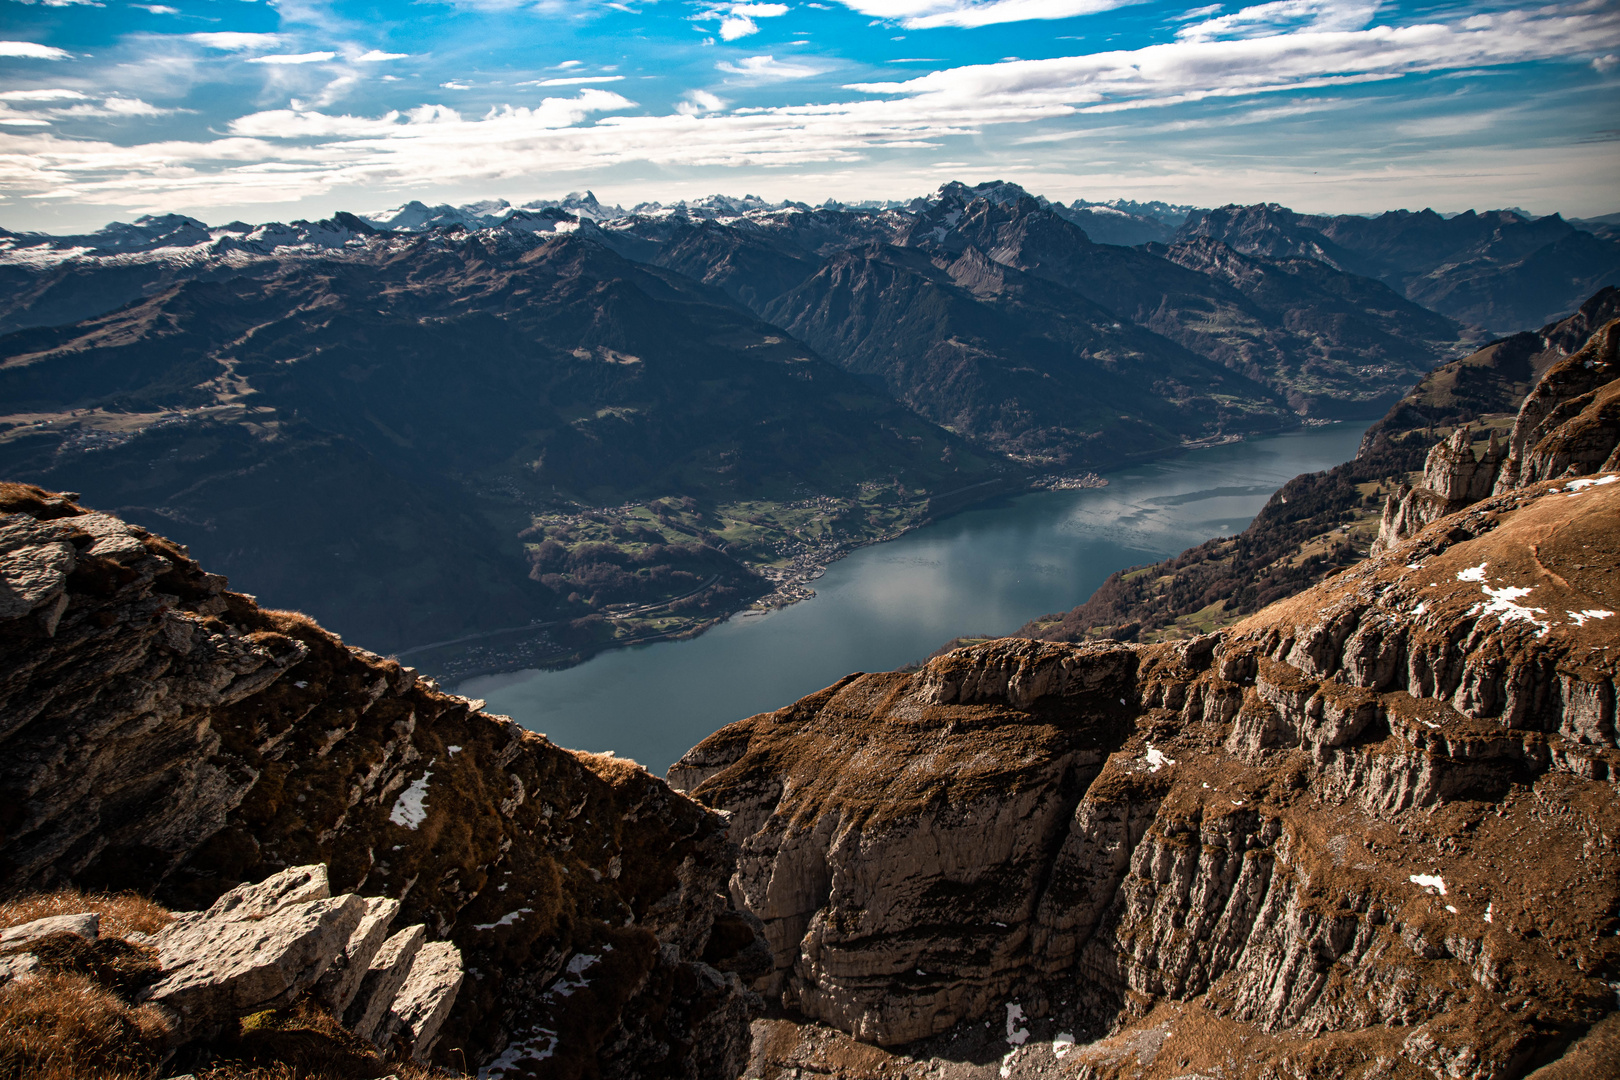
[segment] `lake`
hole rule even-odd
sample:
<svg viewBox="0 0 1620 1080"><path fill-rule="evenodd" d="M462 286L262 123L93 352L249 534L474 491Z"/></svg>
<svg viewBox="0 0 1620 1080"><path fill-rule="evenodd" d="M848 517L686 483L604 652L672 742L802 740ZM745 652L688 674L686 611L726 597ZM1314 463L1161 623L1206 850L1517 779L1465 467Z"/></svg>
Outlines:
<svg viewBox="0 0 1620 1080"><path fill-rule="evenodd" d="M1071 608L1086 599L1115 570L1164 558L1212 537L1240 532L1281 484L1301 472L1323 470L1353 457L1366 423L1345 423L1259 440L1223 445L1107 472L1105 489L1035 492L959 514L837 561L813 584L817 597L769 614L737 616L692 640L658 642L611 651L561 671L531 670L472 678L456 689L567 747L629 756L659 774L705 736L732 721L783 706L852 672L889 670L924 658L953 637L1008 634L1034 617Z"/></svg>

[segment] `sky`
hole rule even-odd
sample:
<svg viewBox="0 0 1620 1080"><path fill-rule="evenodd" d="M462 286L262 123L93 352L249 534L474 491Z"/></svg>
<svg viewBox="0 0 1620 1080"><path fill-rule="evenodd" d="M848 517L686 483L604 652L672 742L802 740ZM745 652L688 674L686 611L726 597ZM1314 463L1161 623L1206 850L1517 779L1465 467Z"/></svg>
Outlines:
<svg viewBox="0 0 1620 1080"><path fill-rule="evenodd" d="M714 193L807 201L912 198L950 181L1010 180L1056 200L1127 198L1208 206L1269 201L1316 213L1514 207L1578 217L1620 212L1620 3L1609 0L1546 4L1280 0L1248 5L1120 0L828 0L722 3L693 0L427 0L393 3L305 0L0 0L0 227L62 233L159 212L187 213L209 222L289 220L378 210L404 202L526 201L590 189L604 202L671 201Z"/></svg>

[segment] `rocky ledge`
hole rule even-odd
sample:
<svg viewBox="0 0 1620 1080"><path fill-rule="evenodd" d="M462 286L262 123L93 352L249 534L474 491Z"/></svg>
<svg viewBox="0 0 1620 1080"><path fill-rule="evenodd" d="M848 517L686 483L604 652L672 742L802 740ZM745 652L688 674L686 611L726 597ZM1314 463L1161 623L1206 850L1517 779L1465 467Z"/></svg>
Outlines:
<svg viewBox="0 0 1620 1080"><path fill-rule="evenodd" d="M1073 645L1006 639L957 650L909 673L857 674L790 707L725 727L670 770L671 783L730 816L740 852L732 900L763 921L774 967L754 985L799 1018L759 1024L752 1076L830 1069L843 1075L1448 1077L1511 1078L1566 1053L1597 1061L1620 980L1620 750L1616 749L1615 682L1620 640L1620 473L1542 482L1483 499L1375 557L1220 634L1165 645ZM859 1051L830 1028L905 1054Z"/></svg>
<svg viewBox="0 0 1620 1080"><path fill-rule="evenodd" d="M382 1005L351 1020L370 1037L403 1037L408 1053L459 1067L484 1062L489 1075L736 1077L747 1057L749 1018L759 1001L738 977L763 959L749 920L725 895L735 858L725 821L626 760L568 752L395 663L349 646L297 613L263 610L165 539L36 487L0 484L0 877L9 892L72 887L139 890L179 910L230 904L236 888L321 863L321 887L289 915L299 946L253 992L348 995L303 984L329 967L358 971L362 955L340 961L310 941L345 944L364 926L379 934L391 921L412 929L378 942L361 980L382 963L393 990L361 985L354 993ZM171 999L184 1038L244 1003L192 988L181 960L154 992ZM156 948L210 951L220 920L182 921ZM412 1013L397 1004L414 971L427 981Z"/></svg>

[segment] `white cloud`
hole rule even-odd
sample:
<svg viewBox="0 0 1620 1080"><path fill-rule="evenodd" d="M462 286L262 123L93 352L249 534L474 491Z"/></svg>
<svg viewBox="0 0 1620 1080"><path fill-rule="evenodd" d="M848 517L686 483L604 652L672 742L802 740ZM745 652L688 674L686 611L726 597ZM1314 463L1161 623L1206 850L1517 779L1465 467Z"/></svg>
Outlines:
<svg viewBox="0 0 1620 1080"><path fill-rule="evenodd" d="M747 77L746 81L759 82L789 80L820 74L821 69L809 65L777 61L773 55L759 55L745 58L739 62L721 61L715 65L718 70Z"/></svg>
<svg viewBox="0 0 1620 1080"><path fill-rule="evenodd" d="M325 62L335 59L337 53L330 51L316 51L296 54L275 54L250 58L247 62L271 65L296 65Z"/></svg>
<svg viewBox="0 0 1620 1080"><path fill-rule="evenodd" d="M605 83L623 81L625 77L618 75L587 76L552 78L543 80L535 80L518 84L521 85L535 85L545 87L553 87Z"/></svg>
<svg viewBox="0 0 1620 1080"><path fill-rule="evenodd" d="M1269 2L1244 8L1235 13L1205 20L1183 28L1176 36L1183 40L1204 40L1214 38L1258 36L1298 30L1331 31L1362 29L1371 23L1382 0L1273 0ZM1488 17L1482 24L1476 17L1463 22L1463 29L1486 29L1492 24Z"/></svg>
<svg viewBox="0 0 1620 1080"><path fill-rule="evenodd" d="M699 89L688 91L684 100L675 105L676 110L680 115L695 116L723 111L726 104L724 100L710 92Z"/></svg>
<svg viewBox="0 0 1620 1080"><path fill-rule="evenodd" d="M456 80L452 80L440 84L440 88L459 91L472 89L471 85Z"/></svg>
<svg viewBox="0 0 1620 1080"><path fill-rule="evenodd" d="M1139 3L1147 0L845 0L847 6L865 15L898 22L911 30L947 27L970 28L1017 21L1061 19L1093 14Z"/></svg>
<svg viewBox="0 0 1620 1080"><path fill-rule="evenodd" d="M567 60L555 65L555 70L566 70L582 66L583 61L577 60Z"/></svg>
<svg viewBox="0 0 1620 1080"><path fill-rule="evenodd" d="M272 47L280 43L281 38L279 34L223 31L225 32L204 32L185 35L187 39L209 48L224 51L236 52L252 49Z"/></svg>
<svg viewBox="0 0 1620 1080"><path fill-rule="evenodd" d="M0 57L56 60L67 59L72 55L63 49L30 42L10 41L0 41Z"/></svg>
<svg viewBox="0 0 1620 1080"><path fill-rule="evenodd" d="M692 16L691 21L700 23L720 19L719 34L724 41L732 41L760 32L755 19L781 17L791 9L786 4L772 3L735 3L710 7Z"/></svg>
<svg viewBox="0 0 1620 1080"><path fill-rule="evenodd" d="M159 4L136 4L135 6L143 9L152 14L165 15L179 14L179 10L171 6Z"/></svg>
<svg viewBox="0 0 1620 1080"><path fill-rule="evenodd" d="M334 116L312 109L279 110L240 118L219 140L125 145L27 130L0 133L0 194L142 208L230 206L328 196L337 188L497 184L543 172L593 174L633 162L673 168L816 168L872 176L871 155L938 146L1004 124L1063 119L1084 126L1088 114L1398 78L1409 74L1562 59L1579 63L1620 50L1620 11L1608 4L1497 13L1490 26L1470 30L1461 23L1293 33L1228 40L1184 40L1133 50L945 69L903 81L857 84L849 101L731 109L707 91L691 92L667 115L620 115L635 104L608 90L584 87L572 98L550 98L533 108L502 107L471 118L440 105L375 117ZM1262 170L1278 187L1270 197L1330 190L1348 176L1366 201L1400 175L1446 184L1437 171L1463 169L1462 159L1437 157L1380 172L1381 158L1357 181L1349 169L1315 178L1279 162ZM1555 158L1591 177L1600 149L1578 148L1501 162L1497 174L1541 177ZM738 81L807 75L815 72L763 55L723 65ZM1263 194L1260 169L1224 183L1223 196ZM1177 184L1215 186L1216 178L1176 164ZM1138 193L1160 162L1131 163ZM1098 162L1088 179L1099 184L1110 175L1108 162Z"/></svg>
<svg viewBox="0 0 1620 1080"><path fill-rule="evenodd" d="M15 90L0 92L0 101L47 101L70 100L84 100L88 96L80 92L69 89L36 89L32 90Z"/></svg>
<svg viewBox="0 0 1620 1080"><path fill-rule="evenodd" d="M50 127L50 121L41 118L33 113L19 112L13 109L8 103L0 102L0 126L15 127Z"/></svg>
<svg viewBox="0 0 1620 1080"><path fill-rule="evenodd" d="M410 54L385 52L377 49L372 49L354 58L354 62L361 63L373 63L408 58Z"/></svg>
<svg viewBox="0 0 1620 1080"><path fill-rule="evenodd" d="M99 0L14 0L25 5L37 5L49 7L92 6L99 7L106 6Z"/></svg>

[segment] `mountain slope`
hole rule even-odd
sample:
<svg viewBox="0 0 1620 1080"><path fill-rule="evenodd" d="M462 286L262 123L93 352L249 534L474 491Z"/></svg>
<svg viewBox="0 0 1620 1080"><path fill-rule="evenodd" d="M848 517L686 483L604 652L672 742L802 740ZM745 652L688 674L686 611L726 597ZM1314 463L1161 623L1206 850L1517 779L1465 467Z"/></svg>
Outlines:
<svg viewBox="0 0 1620 1080"><path fill-rule="evenodd" d="M896 397L925 417L1033 464L1098 466L1231 430L1268 429L1285 422L1273 396L1264 388L1148 332L1120 323L1115 315L1060 288L991 260L972 247L953 259L886 245L853 249L828 260L813 277L766 306L764 315L852 371L880 379Z"/></svg>
<svg viewBox="0 0 1620 1080"><path fill-rule="evenodd" d="M1579 229L1556 215L1531 220L1511 211L1469 212L1446 218L1432 211L1393 211L1376 217L1303 215L1271 203L1251 206L1228 206L1192 214L1177 235L1180 240L1207 236L1246 254L1267 258L1306 258L1383 281L1406 297L1452 318L1500 332L1556 320L1602 287L1620 284L1620 242Z"/></svg>
<svg viewBox="0 0 1620 1080"><path fill-rule="evenodd" d="M232 574L254 576L274 602L304 607L377 647L390 648L543 619L577 619L611 602L656 599L720 576L699 605L716 614L769 587L694 534L656 531L625 541L600 573L630 575L616 592L582 588L580 579L545 584L519 536L544 507L694 497L707 506L747 499L786 500L802 486L854 500L861 483L881 478L915 493L950 490L989 478L988 461L692 281L620 258L592 241L564 235L518 249L431 236L378 245L344 258L286 260L274 270L221 282L187 282L118 312L69 327L23 331L0 340L0 390L12 427L0 439L0 465L9 475L73 488L140 521L169 528ZM659 565L676 575L659 587Z"/></svg>
<svg viewBox="0 0 1620 1080"><path fill-rule="evenodd" d="M1458 327L1400 298L1372 282L1298 263L1265 266L1223 253L1218 245L1134 249L1092 243L1078 227L1025 198L1005 206L980 198L956 206L943 199L932 213L917 216L906 238L909 245L955 253L973 245L995 260L1064 287L1128 320L1268 386L1308 416L1344 417L1382 410L1457 342Z"/></svg>

